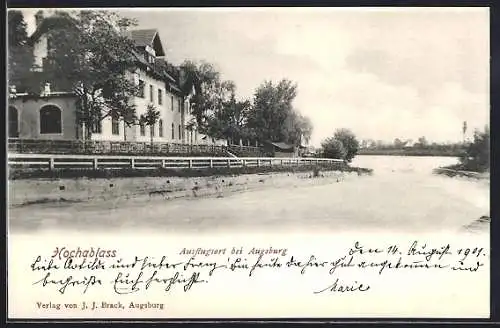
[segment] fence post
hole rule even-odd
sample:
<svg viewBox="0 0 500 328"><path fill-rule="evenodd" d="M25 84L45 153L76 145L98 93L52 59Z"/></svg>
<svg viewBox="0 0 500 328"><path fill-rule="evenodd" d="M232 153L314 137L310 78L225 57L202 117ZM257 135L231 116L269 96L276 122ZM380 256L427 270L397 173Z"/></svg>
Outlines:
<svg viewBox="0 0 500 328"><path fill-rule="evenodd" d="M49 160L49 168L51 171L54 170L55 166L54 163L54 159L52 156Z"/></svg>
<svg viewBox="0 0 500 328"><path fill-rule="evenodd" d="M192 168L193 164L192 159L189 159L189 168Z"/></svg>
<svg viewBox="0 0 500 328"><path fill-rule="evenodd" d="M131 168L134 169L135 169L135 159L133 158L131 158Z"/></svg>
<svg viewBox="0 0 500 328"><path fill-rule="evenodd" d="M257 167L260 167L261 165L261 161L259 158L257 161Z"/></svg>
<svg viewBox="0 0 500 328"><path fill-rule="evenodd" d="M95 158L93 160L93 166L94 170L97 170L98 168L98 160L99 159Z"/></svg>
<svg viewBox="0 0 500 328"><path fill-rule="evenodd" d="M246 167L247 163L246 165L246 160L242 160L242 163L243 167Z"/></svg>
<svg viewBox="0 0 500 328"><path fill-rule="evenodd" d="M227 162L228 168L231 168L231 159L228 159Z"/></svg>
<svg viewBox="0 0 500 328"><path fill-rule="evenodd" d="M213 159L210 159L210 168L213 168Z"/></svg>
<svg viewBox="0 0 500 328"><path fill-rule="evenodd" d="M164 159L162 159L162 168L165 168L166 164L166 160Z"/></svg>

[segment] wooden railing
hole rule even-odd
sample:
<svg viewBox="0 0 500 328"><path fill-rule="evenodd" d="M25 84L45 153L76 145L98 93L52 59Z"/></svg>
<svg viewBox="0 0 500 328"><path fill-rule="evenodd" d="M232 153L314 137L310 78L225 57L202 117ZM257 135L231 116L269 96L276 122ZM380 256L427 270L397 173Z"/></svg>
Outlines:
<svg viewBox="0 0 500 328"><path fill-rule="evenodd" d="M37 169L46 170L69 169L156 169L160 168L177 169L192 169L246 167L298 166L305 165L329 165L334 164L343 165L343 161L335 159L313 158L286 158L252 157L241 158L227 157L192 157L128 156L88 155L24 154L9 153L8 156L8 164L10 169Z"/></svg>

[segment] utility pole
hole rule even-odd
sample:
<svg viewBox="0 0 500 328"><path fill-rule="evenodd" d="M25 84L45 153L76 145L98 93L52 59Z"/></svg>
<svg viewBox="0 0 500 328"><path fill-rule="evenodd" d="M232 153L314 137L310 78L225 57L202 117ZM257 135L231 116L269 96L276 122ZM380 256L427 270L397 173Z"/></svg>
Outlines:
<svg viewBox="0 0 500 328"><path fill-rule="evenodd" d="M464 120L462 129L463 137L463 142L465 145L465 137L467 129L467 122L465 121Z"/></svg>

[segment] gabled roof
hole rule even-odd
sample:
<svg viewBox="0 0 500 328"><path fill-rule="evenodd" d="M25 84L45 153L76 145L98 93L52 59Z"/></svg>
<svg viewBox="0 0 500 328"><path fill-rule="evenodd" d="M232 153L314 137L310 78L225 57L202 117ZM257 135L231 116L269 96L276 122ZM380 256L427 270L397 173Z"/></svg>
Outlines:
<svg viewBox="0 0 500 328"><path fill-rule="evenodd" d="M155 29L140 29L138 30L131 30L129 33L130 37L134 42L136 46L141 47L149 46L156 50L156 56L165 56L162 43L161 42L158 31Z"/></svg>

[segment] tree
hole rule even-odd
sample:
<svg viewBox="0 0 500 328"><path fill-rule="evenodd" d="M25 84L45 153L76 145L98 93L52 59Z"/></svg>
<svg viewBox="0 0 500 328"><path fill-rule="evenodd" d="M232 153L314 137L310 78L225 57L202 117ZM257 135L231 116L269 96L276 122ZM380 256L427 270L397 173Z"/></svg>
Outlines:
<svg viewBox="0 0 500 328"><path fill-rule="evenodd" d="M155 126L158 121L160 117L160 113L153 104L149 104L147 107L146 113L142 115L141 116L139 120L140 123L145 125L149 127L150 133L150 137L151 145L153 145L154 130Z"/></svg>
<svg viewBox="0 0 500 328"><path fill-rule="evenodd" d="M138 87L131 78L137 67L133 42L122 32L134 24L134 21L119 16L111 12L105 11L91 11L86 10L73 12L57 12L54 26L46 32L51 44L55 45L54 49L49 49L48 64L44 68L44 73L57 89L66 89L73 92L77 97L77 117L79 125L85 128L85 138L90 139L93 127L106 117L119 117L128 125L136 123L135 106L130 101L131 97L138 94Z"/></svg>
<svg viewBox="0 0 500 328"><path fill-rule="evenodd" d="M403 147L405 143L398 138L395 138L394 143L394 147L397 149L399 149Z"/></svg>
<svg viewBox="0 0 500 328"><path fill-rule="evenodd" d="M21 11L15 10L9 10L8 13L8 84L11 86L16 86L17 91L21 91L29 78L30 70L33 64L33 57L31 49L28 44L27 26Z"/></svg>
<svg viewBox="0 0 500 328"><path fill-rule="evenodd" d="M297 92L297 85L286 79L284 79L274 85L270 80L265 82L257 88L254 96L253 107L249 114L248 123L248 128L253 130L259 142L273 141L276 142L287 140L287 134L286 121L293 111L292 103L296 96Z"/></svg>
<svg viewBox="0 0 500 328"><path fill-rule="evenodd" d="M225 104L229 101L234 93L235 87L234 82L221 80L220 74L213 65L207 62L196 63L191 61L186 61L181 65L181 69L186 77L186 82L183 88L186 93L193 86L197 92L192 99L192 111L194 118L191 122L188 122L188 128L197 128L197 130L212 137L217 138L223 136L223 127L221 121Z"/></svg>
<svg viewBox="0 0 500 328"><path fill-rule="evenodd" d="M207 134L215 138L225 139L232 143L236 143L241 139L248 138L246 124L251 106L250 100L238 100L236 99L234 82L228 81L223 82L221 91L223 95L220 99L220 107L206 114L206 128ZM227 91L230 95L226 94Z"/></svg>
<svg viewBox="0 0 500 328"><path fill-rule="evenodd" d="M461 162L465 165L467 169L481 172L484 171L489 170L490 164L490 138L489 127L485 127L483 132L476 130L474 133L473 141L467 147L465 151L465 156L461 157Z"/></svg>
<svg viewBox="0 0 500 328"><path fill-rule="evenodd" d="M303 116L294 110L288 116L286 120L285 126L284 137L285 137L284 141L291 144L296 145L301 145L309 142L312 133L313 127L311 122L308 117Z"/></svg>
<svg viewBox="0 0 500 328"><path fill-rule="evenodd" d="M321 156L327 158L340 159L345 160L347 152L342 143L342 142L333 137L331 137L324 140L321 145L322 149L321 152Z"/></svg>
<svg viewBox="0 0 500 328"><path fill-rule="evenodd" d="M418 138L418 140L416 144L416 146L420 148L424 148L428 146L428 143L425 137L426 136L421 136L423 137Z"/></svg>
<svg viewBox="0 0 500 328"><path fill-rule="evenodd" d="M240 101L236 100L234 95L229 102L224 105L222 114L220 118L221 129L220 130L223 137L233 142L233 144L242 139L245 139L249 137L246 128L246 123L248 116L248 114L251 108L251 104L249 100Z"/></svg>
<svg viewBox="0 0 500 328"><path fill-rule="evenodd" d="M345 159L347 162L351 162L356 155L359 149L359 142L354 134L348 129L343 128L337 130L334 134L335 139L341 142L346 152Z"/></svg>

